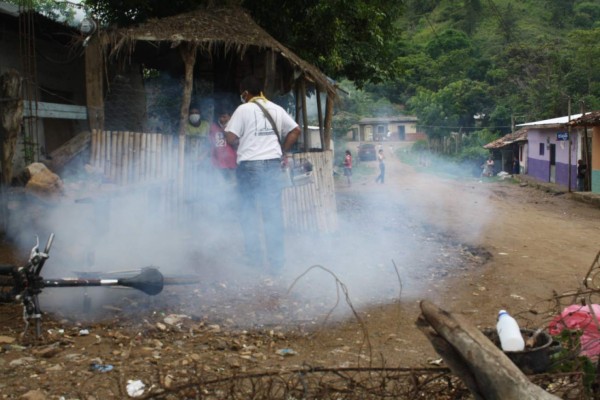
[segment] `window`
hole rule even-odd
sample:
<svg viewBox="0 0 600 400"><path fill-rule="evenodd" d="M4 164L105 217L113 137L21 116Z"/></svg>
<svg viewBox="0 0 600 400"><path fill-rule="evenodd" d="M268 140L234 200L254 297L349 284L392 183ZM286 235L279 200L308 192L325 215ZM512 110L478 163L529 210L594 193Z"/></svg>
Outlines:
<svg viewBox="0 0 600 400"><path fill-rule="evenodd" d="M545 151L545 147L544 143L540 143L539 146L539 155L542 156L543 156Z"/></svg>

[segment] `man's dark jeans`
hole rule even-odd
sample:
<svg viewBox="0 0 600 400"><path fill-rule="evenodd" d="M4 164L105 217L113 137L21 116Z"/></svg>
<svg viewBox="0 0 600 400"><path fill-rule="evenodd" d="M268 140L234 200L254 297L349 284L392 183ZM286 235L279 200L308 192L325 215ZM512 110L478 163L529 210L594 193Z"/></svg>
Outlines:
<svg viewBox="0 0 600 400"><path fill-rule="evenodd" d="M245 240L245 249L248 263L257 267L261 266L263 261L261 241L261 227L264 232L265 244L267 256L272 272L276 272L282 268L284 263L284 231L281 201L282 185L282 172L279 158L270 160L252 161L243 161L238 165L237 172L238 187L240 195L241 211L240 220Z"/></svg>

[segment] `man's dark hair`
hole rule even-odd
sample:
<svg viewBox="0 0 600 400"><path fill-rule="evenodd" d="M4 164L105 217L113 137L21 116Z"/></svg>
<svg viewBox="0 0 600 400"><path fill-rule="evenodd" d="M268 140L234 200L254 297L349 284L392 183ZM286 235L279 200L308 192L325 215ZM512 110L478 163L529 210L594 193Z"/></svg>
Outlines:
<svg viewBox="0 0 600 400"><path fill-rule="evenodd" d="M240 90L249 92L252 96L259 96L263 89L262 84L256 77L252 76L246 76L240 83Z"/></svg>

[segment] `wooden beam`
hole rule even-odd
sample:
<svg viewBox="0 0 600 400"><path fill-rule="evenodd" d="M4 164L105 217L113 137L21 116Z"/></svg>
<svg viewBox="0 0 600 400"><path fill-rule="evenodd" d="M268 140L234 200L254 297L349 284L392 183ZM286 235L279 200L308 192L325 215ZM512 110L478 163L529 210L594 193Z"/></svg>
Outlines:
<svg viewBox="0 0 600 400"><path fill-rule="evenodd" d="M321 149L325 150L326 148L324 138L324 127L323 114L321 98L321 93L318 86L316 86L316 97L317 103L318 119L319 133L321 145Z"/></svg>
<svg viewBox="0 0 600 400"><path fill-rule="evenodd" d="M84 131L70 139L50 154L50 160L44 162L51 170L58 173L74 158L89 148L90 146L92 134L88 131Z"/></svg>
<svg viewBox="0 0 600 400"><path fill-rule="evenodd" d="M304 147L304 151L307 152L312 145L310 135L308 131L308 122L306 94L306 81L303 79L301 79L300 84L300 88L299 92L301 100L302 110L302 123L303 127L302 132L304 140L303 141Z"/></svg>
<svg viewBox="0 0 600 400"><path fill-rule="evenodd" d="M189 110L193 86L194 72L194 68L196 60L197 45L193 43L186 43L179 46L181 56L184 62L185 70L185 76L180 113L179 127L178 160L178 178L177 176L178 198L179 202L183 201L185 163L185 151L186 135L187 121L189 117Z"/></svg>
<svg viewBox="0 0 600 400"><path fill-rule="evenodd" d="M265 79L263 83L265 97L269 98L273 97L275 92L276 74L276 60L277 54L273 51L269 50L265 52Z"/></svg>
<svg viewBox="0 0 600 400"><path fill-rule="evenodd" d="M333 98L331 93L327 93L326 104L326 109L324 125L324 150L331 150L330 146L332 134L332 128L333 106Z"/></svg>
<svg viewBox="0 0 600 400"><path fill-rule="evenodd" d="M71 105L55 103L26 101L25 99L24 104L24 111L23 116L26 117L51 118L59 119L78 120L85 120L88 116L87 108L84 106Z"/></svg>
<svg viewBox="0 0 600 400"><path fill-rule="evenodd" d="M22 82L22 78L18 71L11 69L0 76L0 98L9 100L0 102L0 138L1 180L2 184L9 186L12 180L13 168L13 160L16 149L17 139L20 131L23 113L23 101L21 97Z"/></svg>
<svg viewBox="0 0 600 400"><path fill-rule="evenodd" d="M104 121L105 117L104 112L103 80L104 59L100 42L98 35L94 35L90 40L85 50L86 87L86 101L88 109L87 117L90 131L96 130L100 131L104 129Z"/></svg>
<svg viewBox="0 0 600 400"><path fill-rule="evenodd" d="M509 358L479 330L459 315L454 315L442 309L427 301L420 301L421 315L418 322L419 327L424 331L436 350L442 357L454 373L462 379L477 399L494 400L519 400L526 399L549 400L558 400L559 398L545 391L537 385L533 384ZM429 325L435 332L427 331Z"/></svg>

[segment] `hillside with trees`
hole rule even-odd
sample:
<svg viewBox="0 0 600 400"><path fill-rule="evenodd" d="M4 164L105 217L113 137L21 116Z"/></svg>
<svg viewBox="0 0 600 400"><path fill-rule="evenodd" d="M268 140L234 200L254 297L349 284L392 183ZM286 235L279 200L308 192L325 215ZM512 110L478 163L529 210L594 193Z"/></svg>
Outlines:
<svg viewBox="0 0 600 400"><path fill-rule="evenodd" d="M175 0L168 2L158 0L136 1L84 0L87 11L106 24L132 25L150 18L172 15L203 6L230 4L244 7L264 29L299 55L339 82L342 88L354 95L345 97L337 108L335 134L343 135L349 123L364 116L374 116L402 110L418 116L422 130L434 139L443 139L453 132L497 136L511 131L515 123L543 119L567 114L570 108L572 112L600 109L600 71L594 63L600 54L600 0L351 0L222 0ZM47 7L51 0L29 1Z"/></svg>
<svg viewBox="0 0 600 400"><path fill-rule="evenodd" d="M396 103L407 104L408 110L418 116L424 130L433 138L443 137L454 131L470 132L485 129L498 134L509 132L513 123L550 118L568 114L570 102L572 112L600 108L600 71L593 65L600 51L600 1L564 0L531 0L525 1L495 0L453 0L427 1L411 0L404 2L404 9L395 26L398 34L394 49L395 56L390 69L390 79L382 84L367 84L366 90L379 94Z"/></svg>

